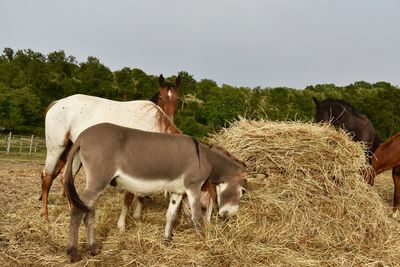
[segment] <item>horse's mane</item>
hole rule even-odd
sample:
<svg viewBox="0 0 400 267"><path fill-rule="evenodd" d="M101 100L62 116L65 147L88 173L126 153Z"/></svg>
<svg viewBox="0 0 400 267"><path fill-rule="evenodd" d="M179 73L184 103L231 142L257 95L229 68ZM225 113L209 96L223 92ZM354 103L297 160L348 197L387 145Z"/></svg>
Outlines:
<svg viewBox="0 0 400 267"><path fill-rule="evenodd" d="M45 111L45 114L47 114L47 113L50 109L50 108L56 104L57 103L57 99L56 101L51 102L48 106Z"/></svg>
<svg viewBox="0 0 400 267"><path fill-rule="evenodd" d="M152 102L157 105L158 105L159 95L159 91L157 91L152 97L150 100Z"/></svg>
<svg viewBox="0 0 400 267"><path fill-rule="evenodd" d="M324 102L329 103L329 105L335 104L338 105L345 107L345 108L353 113L353 114L361 117L362 116L366 116L363 114L354 107L354 106L347 102L341 99L325 99Z"/></svg>
<svg viewBox="0 0 400 267"><path fill-rule="evenodd" d="M153 108L157 109L156 115L157 123L160 127L163 126L163 132L170 133L178 134L182 132L177 128L177 127L171 120L158 105L149 102L149 107L150 105L152 109Z"/></svg>

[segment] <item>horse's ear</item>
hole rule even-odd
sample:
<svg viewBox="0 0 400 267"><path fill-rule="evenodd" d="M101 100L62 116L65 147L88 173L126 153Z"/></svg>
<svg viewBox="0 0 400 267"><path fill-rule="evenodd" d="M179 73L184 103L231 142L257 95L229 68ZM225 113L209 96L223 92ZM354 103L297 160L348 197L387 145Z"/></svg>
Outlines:
<svg viewBox="0 0 400 267"><path fill-rule="evenodd" d="M317 98L313 96L312 99L313 97L313 102L315 103L316 107L319 107L319 102Z"/></svg>
<svg viewBox="0 0 400 267"><path fill-rule="evenodd" d="M178 88L179 87L181 82L181 78L179 74L175 81L175 87Z"/></svg>
<svg viewBox="0 0 400 267"><path fill-rule="evenodd" d="M159 84L162 88L164 85L164 78L162 74L159 76Z"/></svg>

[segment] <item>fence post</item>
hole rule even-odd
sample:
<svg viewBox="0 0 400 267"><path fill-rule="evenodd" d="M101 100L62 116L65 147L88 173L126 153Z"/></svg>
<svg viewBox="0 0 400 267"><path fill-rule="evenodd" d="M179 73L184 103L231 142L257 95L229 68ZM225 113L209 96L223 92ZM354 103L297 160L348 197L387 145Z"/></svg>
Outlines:
<svg viewBox="0 0 400 267"><path fill-rule="evenodd" d="M34 137L35 136L31 135L30 144L29 150L29 154L31 154L32 150L33 140Z"/></svg>
<svg viewBox="0 0 400 267"><path fill-rule="evenodd" d="M37 153L38 137L36 137L35 140L34 153Z"/></svg>
<svg viewBox="0 0 400 267"><path fill-rule="evenodd" d="M23 142L23 138L21 135L20 140L20 148L19 151L21 155L22 153Z"/></svg>
<svg viewBox="0 0 400 267"><path fill-rule="evenodd" d="M10 152L11 142L12 134L10 131L7 144L7 154L11 153Z"/></svg>

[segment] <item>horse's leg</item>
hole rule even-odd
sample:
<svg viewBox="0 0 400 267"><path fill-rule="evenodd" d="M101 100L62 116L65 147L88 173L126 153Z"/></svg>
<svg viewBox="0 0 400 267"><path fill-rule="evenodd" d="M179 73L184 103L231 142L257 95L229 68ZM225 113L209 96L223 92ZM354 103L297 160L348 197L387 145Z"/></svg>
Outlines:
<svg viewBox="0 0 400 267"><path fill-rule="evenodd" d="M124 195L124 201L123 205L117 225L121 232L125 231L126 219L129 207L131 204L134 198L134 194L129 192L126 192Z"/></svg>
<svg viewBox="0 0 400 267"><path fill-rule="evenodd" d="M400 164L399 166L395 166L392 171L392 175L394 184L393 206L393 213L392 217L396 219L399 219L400 215L399 207L400 199Z"/></svg>
<svg viewBox="0 0 400 267"><path fill-rule="evenodd" d="M214 207L214 203L210 196L208 194L208 204L206 208L206 212L205 217L208 222L211 222L211 218L213 209Z"/></svg>
<svg viewBox="0 0 400 267"><path fill-rule="evenodd" d="M179 208L183 195L172 193L171 192L170 199L170 200L166 215L166 222L164 238L165 241L168 242L172 240L172 230L177 216L177 212Z"/></svg>
<svg viewBox="0 0 400 267"><path fill-rule="evenodd" d="M40 213L44 220L48 221L48 206L47 208L48 200L48 194L54 179L55 179L62 167L59 167L63 164L59 160L63 154L66 154L64 147L58 146L52 148L51 151L48 150L46 158L46 161L44 169L41 175L42 185L42 193L41 197L42 205Z"/></svg>
<svg viewBox="0 0 400 267"><path fill-rule="evenodd" d="M48 140L46 140L47 153L46 158L45 166L41 176L42 180L42 193L40 199L42 202L41 212L41 216L48 222L48 195L53 181L58 175L61 171L65 164L68 153L73 143L67 139L62 140L58 140L54 139L54 145L50 144ZM61 144L63 145L56 145Z"/></svg>

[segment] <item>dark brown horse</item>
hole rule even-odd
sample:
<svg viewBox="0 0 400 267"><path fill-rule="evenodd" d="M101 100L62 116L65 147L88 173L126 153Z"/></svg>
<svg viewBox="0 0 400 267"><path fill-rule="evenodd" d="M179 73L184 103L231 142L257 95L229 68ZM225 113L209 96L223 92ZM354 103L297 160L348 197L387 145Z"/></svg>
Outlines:
<svg viewBox="0 0 400 267"><path fill-rule="evenodd" d="M399 215L400 197L400 132L398 132L378 147L371 158L371 167L373 168L373 172L367 172L366 176L366 180L373 186L375 176L387 170L392 169L392 175L394 184L393 207L393 217L398 219Z"/></svg>
<svg viewBox="0 0 400 267"><path fill-rule="evenodd" d="M343 100L333 99L326 99L319 102L317 98L313 97L313 100L316 106L315 121L318 122L328 122L347 131L353 136L353 140L364 142L367 146L367 153L370 157L374 151L378 148L380 141L377 132L368 117L361 113L350 104Z"/></svg>

